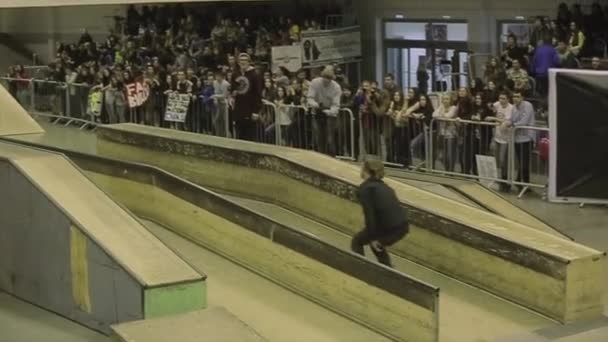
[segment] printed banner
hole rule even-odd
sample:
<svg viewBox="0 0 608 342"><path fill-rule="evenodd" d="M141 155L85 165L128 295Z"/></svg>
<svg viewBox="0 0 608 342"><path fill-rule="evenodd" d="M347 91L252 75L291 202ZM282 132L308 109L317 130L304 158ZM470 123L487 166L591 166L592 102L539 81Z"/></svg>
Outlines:
<svg viewBox="0 0 608 342"><path fill-rule="evenodd" d="M299 71L302 67L302 58L301 47L298 45L290 45L286 46L276 46L272 47L272 70L275 71L280 67L286 68L289 72L295 72Z"/></svg>
<svg viewBox="0 0 608 342"><path fill-rule="evenodd" d="M101 115L102 107L102 97L103 99L102 92L99 90L94 90L89 93L88 102L88 108L87 113L90 115L96 116L100 116Z"/></svg>
<svg viewBox="0 0 608 342"><path fill-rule="evenodd" d="M357 60L361 57L361 45L360 28L357 26L332 30L310 31L302 31L301 53L303 64L307 66L319 66L334 62L340 63Z"/></svg>
<svg viewBox="0 0 608 342"><path fill-rule="evenodd" d="M479 176L485 178L490 178L488 179L480 179L480 183L486 187L491 188L496 181L490 180L491 179L498 179L498 172L496 158L492 156L476 155L477 169Z"/></svg>
<svg viewBox="0 0 608 342"><path fill-rule="evenodd" d="M138 107L144 104L147 100L149 96L149 90L148 86L142 83L136 82L137 83L132 83L125 86L126 93L128 101L129 108L133 109Z"/></svg>
<svg viewBox="0 0 608 342"><path fill-rule="evenodd" d="M179 122L184 123L187 115L190 102L190 95L186 94L170 93L168 96L167 106L165 114L165 121L175 122Z"/></svg>

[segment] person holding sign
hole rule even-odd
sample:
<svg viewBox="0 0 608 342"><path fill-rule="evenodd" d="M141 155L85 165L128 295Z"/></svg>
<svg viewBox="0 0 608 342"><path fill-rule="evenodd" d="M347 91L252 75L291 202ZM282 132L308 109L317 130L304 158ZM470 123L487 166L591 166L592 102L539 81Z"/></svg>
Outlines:
<svg viewBox="0 0 608 342"><path fill-rule="evenodd" d="M393 267L386 247L394 244L406 236L409 231L409 225L406 211L401 205L394 190L383 182L384 172L384 166L382 161L368 158L364 163L361 170L361 178L364 179L357 192L357 196L362 206L365 219L365 228L354 236L351 243L351 248L353 252L364 255L364 246L369 244L378 261L389 267Z"/></svg>
<svg viewBox="0 0 608 342"><path fill-rule="evenodd" d="M235 72L232 78L232 93L234 102L233 115L235 126L236 138L243 140L254 141L256 134L256 122L259 118L259 114L262 107L262 81L259 75L255 69L251 64L251 59L249 55L242 52L239 56L239 70Z"/></svg>

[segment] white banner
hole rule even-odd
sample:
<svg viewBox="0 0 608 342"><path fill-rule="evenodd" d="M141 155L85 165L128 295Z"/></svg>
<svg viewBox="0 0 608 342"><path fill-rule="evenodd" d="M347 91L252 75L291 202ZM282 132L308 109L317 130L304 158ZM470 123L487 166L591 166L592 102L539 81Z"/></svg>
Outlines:
<svg viewBox="0 0 608 342"><path fill-rule="evenodd" d="M310 31L302 31L301 36L301 54L304 66L316 66L325 65L332 62L340 63L359 59L361 56L361 42L360 29L357 25L352 27L332 30Z"/></svg>
<svg viewBox="0 0 608 342"><path fill-rule="evenodd" d="M275 71L280 67L284 67L291 72L295 72L299 71L302 67L302 60L301 47L298 45L290 45L286 46L276 46L272 47L272 70Z"/></svg>
<svg viewBox="0 0 608 342"><path fill-rule="evenodd" d="M179 122L184 123L187 115L191 97L187 94L171 93L168 96L167 105L165 115L165 121L175 122Z"/></svg>

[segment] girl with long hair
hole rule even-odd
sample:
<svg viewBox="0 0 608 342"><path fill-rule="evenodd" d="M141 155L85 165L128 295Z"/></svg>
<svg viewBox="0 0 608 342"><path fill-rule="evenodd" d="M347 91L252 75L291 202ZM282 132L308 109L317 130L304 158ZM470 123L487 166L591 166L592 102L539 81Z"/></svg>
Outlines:
<svg viewBox="0 0 608 342"><path fill-rule="evenodd" d="M433 118L440 120L439 125L439 136L441 137L443 149L443 162L445 170L449 172L453 172L455 167L457 148L456 140L457 136L456 127L454 122L447 121L456 118L456 107L453 103L452 96L450 93L444 93L441 98L441 104L433 113Z"/></svg>
<svg viewBox="0 0 608 342"><path fill-rule="evenodd" d="M417 108L413 111L411 115L414 120L421 122L421 126L423 127L422 131L417 134L411 141L411 153L412 159L418 155L419 159L425 160L426 153L424 153L428 144L430 126L434 110L432 103L428 95L424 94L420 96Z"/></svg>

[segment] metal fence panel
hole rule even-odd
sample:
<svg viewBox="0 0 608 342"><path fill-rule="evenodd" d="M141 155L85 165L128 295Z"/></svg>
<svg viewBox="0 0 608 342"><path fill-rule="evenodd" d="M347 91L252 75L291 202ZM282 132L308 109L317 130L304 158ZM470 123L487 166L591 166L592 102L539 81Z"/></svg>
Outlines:
<svg viewBox="0 0 608 342"><path fill-rule="evenodd" d="M521 189L521 196L529 187L544 188L548 181L548 163L547 159L549 144L548 127L519 127L509 128L505 140L497 141L494 137L498 125L492 122L434 118L430 123L418 118L410 117L397 121L388 115L378 115L366 112L354 114L349 108L342 108L336 117L316 113L305 106L276 104L264 100L262 109L254 121L254 140L258 142L311 150L344 159L357 160L360 155L372 155L383 160L390 165L422 169L430 172L472 178L500 184L504 188L515 185ZM209 98L191 96L185 123L168 122L164 120L169 94L154 89L141 107L129 109L124 91L108 89L82 84L73 84L40 80L0 77L0 83L30 112L48 116L56 122L81 124L81 128L90 127L100 122L108 123L130 122L190 131L196 133L226 137L236 137L230 115L230 101L220 96L213 96ZM496 157L497 177L478 176L477 155ZM89 105L89 95L100 90L98 113ZM525 142L522 136L529 137Z"/></svg>

